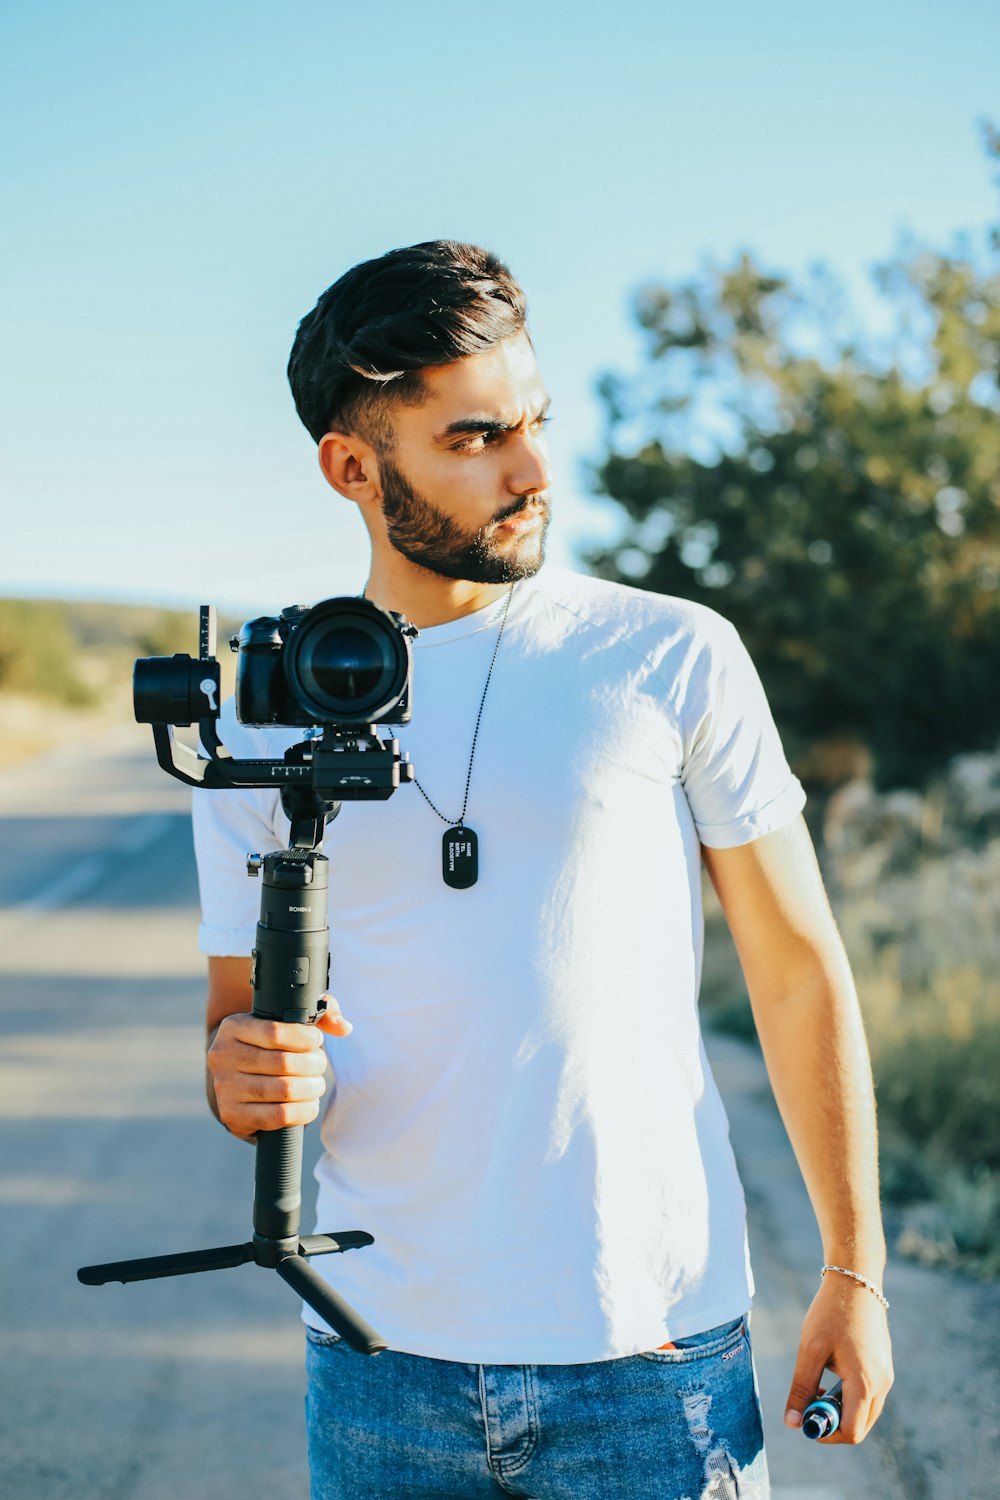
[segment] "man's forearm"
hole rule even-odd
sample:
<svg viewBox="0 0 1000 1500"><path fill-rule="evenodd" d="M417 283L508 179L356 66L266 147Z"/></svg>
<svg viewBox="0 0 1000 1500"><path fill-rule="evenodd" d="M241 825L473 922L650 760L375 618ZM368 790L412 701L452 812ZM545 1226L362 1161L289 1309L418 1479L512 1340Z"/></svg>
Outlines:
<svg viewBox="0 0 1000 1500"><path fill-rule="evenodd" d="M838 936L832 935L821 948L805 952L793 968L751 988L751 1002L772 1087L818 1220L826 1262L848 1267L880 1284L885 1262L885 1246L879 1198L876 1113L869 1054L850 966Z"/></svg>

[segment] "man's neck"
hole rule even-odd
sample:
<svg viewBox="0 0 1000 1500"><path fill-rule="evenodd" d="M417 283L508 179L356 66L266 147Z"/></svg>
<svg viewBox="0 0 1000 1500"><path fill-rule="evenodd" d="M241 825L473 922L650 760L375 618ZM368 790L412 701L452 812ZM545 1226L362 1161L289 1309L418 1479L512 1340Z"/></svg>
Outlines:
<svg viewBox="0 0 1000 1500"><path fill-rule="evenodd" d="M445 578L400 557L400 566L392 562L388 566L373 558L371 572L364 591L366 598L386 609L400 613L419 629L445 624L488 606L507 592L510 584L485 584Z"/></svg>

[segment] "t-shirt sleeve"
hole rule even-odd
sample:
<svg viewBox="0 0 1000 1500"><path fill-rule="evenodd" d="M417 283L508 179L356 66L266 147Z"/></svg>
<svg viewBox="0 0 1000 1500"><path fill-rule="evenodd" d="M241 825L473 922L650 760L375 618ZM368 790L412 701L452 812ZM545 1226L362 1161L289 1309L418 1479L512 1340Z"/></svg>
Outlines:
<svg viewBox="0 0 1000 1500"><path fill-rule="evenodd" d="M748 843L791 822L801 811L806 801L804 790L788 765L760 678L736 630L720 616L714 616L714 624L693 659L680 706L683 757L681 779L702 844L715 848L733 847Z"/></svg>
<svg viewBox="0 0 1000 1500"><path fill-rule="evenodd" d="M202 912L198 938L199 950L211 956L251 956L260 908L260 880L248 877L246 866L248 852L268 853L286 846L274 827L279 803L277 793L264 789L227 789L223 790L195 790L192 801L194 839Z"/></svg>

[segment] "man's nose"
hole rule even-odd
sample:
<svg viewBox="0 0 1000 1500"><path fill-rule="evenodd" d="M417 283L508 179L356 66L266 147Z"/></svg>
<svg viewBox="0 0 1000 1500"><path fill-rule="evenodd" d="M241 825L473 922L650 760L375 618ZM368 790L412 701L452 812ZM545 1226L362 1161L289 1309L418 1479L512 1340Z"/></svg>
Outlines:
<svg viewBox="0 0 1000 1500"><path fill-rule="evenodd" d="M519 434L514 447L515 461L511 464L508 476L508 486L513 494L533 494L543 492L551 487L551 472L546 444L542 436L532 433Z"/></svg>

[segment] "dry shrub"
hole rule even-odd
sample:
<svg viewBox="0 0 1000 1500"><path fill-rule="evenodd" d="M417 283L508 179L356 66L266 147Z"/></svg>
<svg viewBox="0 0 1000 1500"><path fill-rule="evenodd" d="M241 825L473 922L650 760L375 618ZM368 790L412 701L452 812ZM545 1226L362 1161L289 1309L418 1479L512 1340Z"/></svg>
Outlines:
<svg viewBox="0 0 1000 1500"><path fill-rule="evenodd" d="M823 858L834 907L854 969L871 1050L879 1111L884 1198L898 1209L898 1249L932 1263L965 1264L988 1276L1000 1272L1000 977L997 966L997 934L1000 929L1000 839L995 836L996 793L1000 775L1000 757L975 756L956 762L948 778L923 798L908 792L878 797L868 788L850 788L831 803Z"/></svg>
<svg viewBox="0 0 1000 1500"><path fill-rule="evenodd" d="M895 1249L928 1262L965 1266L986 1277L1000 1274L1000 971L997 960L1000 928L1000 755L956 759L947 777L923 795L907 790L878 795L867 780L848 783L828 801L819 844L826 882L855 976L871 1051L879 1113L882 1183ZM753 1020L734 952L715 899L708 895L704 1002L709 1024L744 1038L753 1036Z"/></svg>

